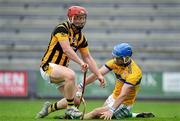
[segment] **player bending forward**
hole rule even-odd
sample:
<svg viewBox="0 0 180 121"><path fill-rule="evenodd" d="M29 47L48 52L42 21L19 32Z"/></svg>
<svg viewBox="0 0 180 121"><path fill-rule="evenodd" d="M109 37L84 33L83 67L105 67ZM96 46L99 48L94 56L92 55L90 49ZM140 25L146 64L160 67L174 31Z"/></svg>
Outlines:
<svg viewBox="0 0 180 121"><path fill-rule="evenodd" d="M136 96L140 87L141 80L142 76L142 72L138 65L135 62L131 57L132 55L132 49L130 45L126 43L122 43L115 46L112 52L113 57L114 58L106 62L106 64L99 69L102 75L105 75L112 70L116 77L116 80L115 87L112 94L111 94L105 102L103 107L97 108L93 110L93 111L86 114L85 115L84 119L101 118L105 119L106 120L114 119L118 119L130 117L143 117L145 118L150 117L154 117L153 113L146 112L142 113L132 113L131 110L133 105L135 101ZM96 80L96 76L92 73L88 78L87 76L86 84L92 83L92 82ZM103 84L101 83L101 85L105 85Z"/></svg>
<svg viewBox="0 0 180 121"><path fill-rule="evenodd" d="M88 45L88 41L87 41L85 36L82 31L83 27L85 26L87 15L87 11L84 7L78 6L72 6L68 8L67 12L68 20L56 26L51 35L51 38L47 49L42 59L40 67L40 71L41 75L45 81L55 85L60 93L63 94L64 98L65 98L66 106L65 114L75 119L81 117L82 113L75 107L74 102L74 97L76 90L75 71L68 67L69 65L70 60L75 62L76 63L81 67L81 71L84 72L88 70L88 68L89 68L91 72L95 74L100 81L104 81L104 79L100 72L99 72L95 61L92 57L89 51ZM50 113L55 111L61 109L61 101L58 101L52 104L48 103L48 102L44 104L43 108L37 114L37 118L42 118L46 116ZM81 57L81 58L75 53L79 50Z"/></svg>

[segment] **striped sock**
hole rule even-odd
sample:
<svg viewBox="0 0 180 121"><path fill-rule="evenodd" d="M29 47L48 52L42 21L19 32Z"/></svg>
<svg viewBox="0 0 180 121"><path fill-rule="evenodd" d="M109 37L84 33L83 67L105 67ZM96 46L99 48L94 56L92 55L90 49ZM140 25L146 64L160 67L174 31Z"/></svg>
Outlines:
<svg viewBox="0 0 180 121"><path fill-rule="evenodd" d="M59 110L57 106L57 102L56 102L52 104L48 107L48 113L55 112L53 111Z"/></svg>
<svg viewBox="0 0 180 121"><path fill-rule="evenodd" d="M74 106L74 98L72 99L66 99L67 101L67 108L70 108Z"/></svg>

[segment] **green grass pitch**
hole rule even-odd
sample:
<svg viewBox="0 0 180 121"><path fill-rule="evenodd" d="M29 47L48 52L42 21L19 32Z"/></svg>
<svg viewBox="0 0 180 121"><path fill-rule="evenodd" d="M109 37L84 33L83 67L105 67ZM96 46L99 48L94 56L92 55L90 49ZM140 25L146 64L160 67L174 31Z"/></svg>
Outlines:
<svg viewBox="0 0 180 121"><path fill-rule="evenodd" d="M0 121L57 121L61 119L54 119L53 117L60 114L63 114L63 110L55 112L51 114L47 117L43 119L35 119L35 116L36 114L40 109L42 105L45 100L0 100ZM166 101L160 102L161 101L155 102L149 102L137 101L134 106L133 111L134 112L145 112L149 111L154 112L154 114L157 116L154 118L149 118L145 119L141 118L134 118L122 119L122 121L180 121L180 102L164 102ZM93 108L101 106L103 103L103 101L99 100L87 100L87 110L88 112L92 110ZM98 121L102 119L98 119L96 120L91 120L94 121ZM56 100L51 100L51 102L54 102ZM76 121L81 121L79 120L73 120Z"/></svg>

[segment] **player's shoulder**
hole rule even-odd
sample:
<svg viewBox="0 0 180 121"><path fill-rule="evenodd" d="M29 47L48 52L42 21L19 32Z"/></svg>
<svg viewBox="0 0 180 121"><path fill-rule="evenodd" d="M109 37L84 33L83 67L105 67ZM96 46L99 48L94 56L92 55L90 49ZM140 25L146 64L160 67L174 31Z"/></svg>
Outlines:
<svg viewBox="0 0 180 121"><path fill-rule="evenodd" d="M132 72L136 72L141 74L142 72L141 67L133 60L132 59L131 65L131 69L135 71Z"/></svg>
<svg viewBox="0 0 180 121"><path fill-rule="evenodd" d="M54 29L53 34L62 33L68 33L68 32L70 28L69 22L67 21L65 21L57 25L56 26Z"/></svg>
<svg viewBox="0 0 180 121"><path fill-rule="evenodd" d="M106 66L111 67L111 68L115 66L115 64L113 59L110 59L106 61L105 64Z"/></svg>
<svg viewBox="0 0 180 121"><path fill-rule="evenodd" d="M114 60L111 58L112 59L108 59L105 63L112 64L114 64Z"/></svg>
<svg viewBox="0 0 180 121"><path fill-rule="evenodd" d="M65 21L61 23L56 26L55 29L64 29L69 30L70 28L70 23L67 21Z"/></svg>
<svg viewBox="0 0 180 121"><path fill-rule="evenodd" d="M136 62L136 60L135 62L132 58L131 61L131 66L137 67L140 68L140 67Z"/></svg>

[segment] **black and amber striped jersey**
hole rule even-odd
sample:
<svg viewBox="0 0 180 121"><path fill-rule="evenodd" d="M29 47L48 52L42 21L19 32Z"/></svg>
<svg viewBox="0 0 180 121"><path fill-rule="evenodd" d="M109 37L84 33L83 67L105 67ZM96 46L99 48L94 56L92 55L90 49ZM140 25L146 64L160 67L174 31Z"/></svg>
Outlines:
<svg viewBox="0 0 180 121"><path fill-rule="evenodd" d="M78 50L81 52L79 53L87 53L89 52L88 45L87 41L83 33L80 30L78 33L74 33L72 29L72 25L67 21L64 22L56 26L53 32L52 32L50 41L47 49L42 59L40 67L41 66L45 72L45 70L47 70L49 63L53 63L64 66L68 66L69 64L69 59L65 53L63 51L61 46L59 42L64 41L70 40L69 41L70 45L75 52Z"/></svg>

